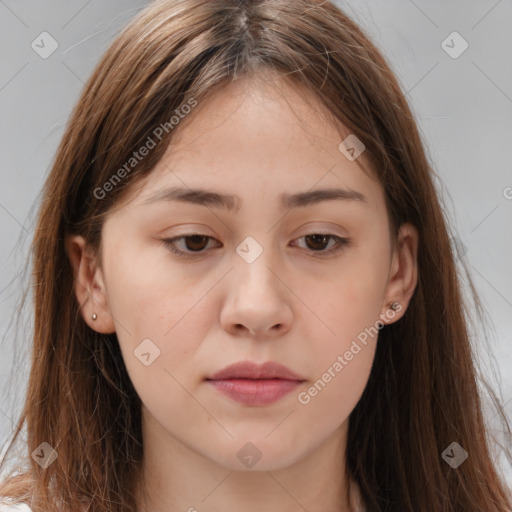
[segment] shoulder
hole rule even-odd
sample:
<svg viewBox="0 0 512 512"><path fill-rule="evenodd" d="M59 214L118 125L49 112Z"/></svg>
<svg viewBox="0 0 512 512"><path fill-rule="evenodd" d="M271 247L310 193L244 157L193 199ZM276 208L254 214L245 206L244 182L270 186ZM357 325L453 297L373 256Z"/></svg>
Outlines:
<svg viewBox="0 0 512 512"><path fill-rule="evenodd" d="M22 503L15 504L15 503L11 501L1 500L0 503L0 512L32 512L30 507L26 504Z"/></svg>

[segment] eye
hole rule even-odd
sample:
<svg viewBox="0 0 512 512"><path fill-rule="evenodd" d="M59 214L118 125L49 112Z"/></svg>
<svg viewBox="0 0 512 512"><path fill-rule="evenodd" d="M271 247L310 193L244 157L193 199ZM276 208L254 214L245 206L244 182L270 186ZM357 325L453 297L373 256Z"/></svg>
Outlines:
<svg viewBox="0 0 512 512"><path fill-rule="evenodd" d="M314 248L313 253L320 253L320 256L328 255L339 252L346 246L350 245L350 240L346 238L339 237L331 234L326 234L316 233L314 234L310 234L300 238L296 240L304 239L308 241L312 242L312 247ZM320 249L326 245L329 240L334 242L330 249L326 250ZM311 246L311 244L306 243L307 246Z"/></svg>
<svg viewBox="0 0 512 512"><path fill-rule="evenodd" d="M204 252L205 241L214 240L213 238L206 235L196 234L189 234L162 240L163 244L172 252L181 257L194 257L194 253L199 253ZM177 241L185 241L185 250L177 248ZM191 250L191 253L186 252Z"/></svg>
<svg viewBox="0 0 512 512"><path fill-rule="evenodd" d="M187 258L194 258L195 254L199 255L204 252L209 240L216 240L209 236L196 233L193 233L168 239L163 239L162 242L169 250L180 257ZM350 239L339 237L335 235L329 234L314 233L302 237L296 240L304 239L312 243L313 249L309 252L316 253L320 253L321 257L339 252L346 246L350 245ZM328 241L334 241L334 246L326 250L322 250ZM178 242L185 242L185 247L181 249L177 247ZM312 245L307 243L306 245Z"/></svg>

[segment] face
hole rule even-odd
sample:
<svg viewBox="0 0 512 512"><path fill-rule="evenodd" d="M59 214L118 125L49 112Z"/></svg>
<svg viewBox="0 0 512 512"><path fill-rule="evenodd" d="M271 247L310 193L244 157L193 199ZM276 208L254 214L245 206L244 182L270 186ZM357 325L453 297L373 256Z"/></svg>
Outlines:
<svg viewBox="0 0 512 512"><path fill-rule="evenodd" d="M79 297L84 317L93 330L116 332L129 375L143 403L144 432L174 440L213 462L232 469L249 468L246 455L261 454L257 470L279 469L296 462L333 437L343 438L348 418L366 386L375 353L379 323L392 323L402 317L416 283L414 229L404 226L405 242L392 249L383 188L338 149L341 133L321 115L321 106L284 84L269 86L243 79L194 110L175 136L165 155L144 184L107 218L102 233L101 263L90 277L83 276L94 301ZM207 380L229 365L241 361L280 363L295 373L298 379L246 380ZM170 188L199 189L234 197L223 201L210 194L199 204L200 194L190 195L188 201L168 192ZM325 189L341 189L355 193L334 195L295 196ZM389 302L399 301L399 311L389 311ZM93 311L99 316L95 322L89 320Z"/></svg>

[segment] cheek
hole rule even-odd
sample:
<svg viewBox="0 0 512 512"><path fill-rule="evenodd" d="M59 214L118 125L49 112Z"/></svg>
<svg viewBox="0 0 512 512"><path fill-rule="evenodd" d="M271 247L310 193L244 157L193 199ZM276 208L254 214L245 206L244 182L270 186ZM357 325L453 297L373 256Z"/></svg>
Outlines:
<svg viewBox="0 0 512 512"><path fill-rule="evenodd" d="M173 331L197 300L197 290L192 286L190 277L181 269L170 264L168 250L146 242L146 246L140 247L136 244L126 244L115 260L111 258L107 269L109 302L114 319L119 323L120 331L135 341L142 336L164 341L172 335Z"/></svg>
<svg viewBox="0 0 512 512"><path fill-rule="evenodd" d="M334 333L329 332L324 336L311 337L315 340L315 345L309 356L314 363L311 383L298 398L300 403L314 410L316 417L321 416L333 428L345 421L359 400L367 384L374 359L379 330L378 317L371 314L372 307L365 295L352 294L352 301L340 300L341 308L331 304L323 310Z"/></svg>
<svg viewBox="0 0 512 512"><path fill-rule="evenodd" d="M361 253L346 259L338 272L329 276L329 282L317 282L310 288L311 308L316 317L309 324L309 339L315 341L313 351L308 355L314 363L314 372L315 380L310 388L306 389L301 403L316 402L316 407L331 415L333 421L343 420L355 406L366 386L373 362L380 328L379 320L382 309L382 292L385 283L383 269L374 262L375 255L367 251L368 258Z"/></svg>
<svg viewBox="0 0 512 512"><path fill-rule="evenodd" d="M366 346L350 361L337 361L335 357L313 383L300 394L299 401L306 409L310 408L312 418L322 418L323 428L329 431L337 428L346 421L360 399L368 381L374 354L374 346Z"/></svg>
<svg viewBox="0 0 512 512"><path fill-rule="evenodd" d="M135 387L138 391L165 389L176 384L172 379L171 374L180 382L192 363L189 360L197 351L211 318L212 311L206 296L203 300L199 300L209 290L205 286L203 291L191 288L186 278L176 273L170 275L169 266L157 261L152 264L134 265L131 259L120 258L105 271L109 278L109 300L111 312L116 324L117 336L128 372Z"/></svg>
<svg viewBox="0 0 512 512"><path fill-rule="evenodd" d="M385 274L383 266L375 263L374 258L368 251L357 251L346 258L330 273L326 279L305 283L299 295L307 298L306 302L315 317L312 321L318 333L321 328L323 339L323 345L327 347L330 354L335 350L347 350L350 345L350 341L361 333L375 325L382 311L383 291L385 287Z"/></svg>

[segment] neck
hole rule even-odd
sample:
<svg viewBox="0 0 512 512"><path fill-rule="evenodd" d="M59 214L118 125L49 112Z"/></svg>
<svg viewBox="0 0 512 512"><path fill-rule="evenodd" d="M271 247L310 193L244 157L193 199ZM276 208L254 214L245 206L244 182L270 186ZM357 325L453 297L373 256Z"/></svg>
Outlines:
<svg viewBox="0 0 512 512"><path fill-rule="evenodd" d="M311 512L360 512L360 491L354 482L350 485L345 470L345 450L348 421L313 451L288 466L273 470L245 471L230 469L198 453L168 434L149 420L144 430L146 434L151 430L151 436L144 436L144 458L141 479L137 487L137 509L141 512L168 512L177 511L198 512L206 508L211 512L223 512L227 510L242 510L246 512L260 512L262 508L277 512L295 512L299 509Z"/></svg>

